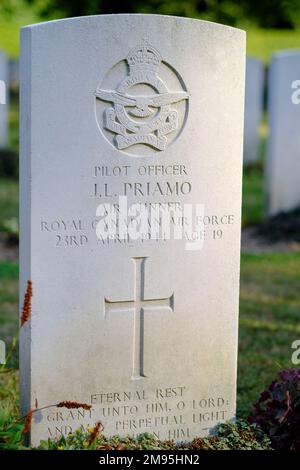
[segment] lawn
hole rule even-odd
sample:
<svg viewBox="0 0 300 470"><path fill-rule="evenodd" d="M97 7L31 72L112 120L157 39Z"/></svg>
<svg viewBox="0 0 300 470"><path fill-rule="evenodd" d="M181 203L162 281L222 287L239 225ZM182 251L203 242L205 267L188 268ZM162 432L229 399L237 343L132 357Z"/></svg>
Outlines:
<svg viewBox="0 0 300 470"><path fill-rule="evenodd" d="M31 6L27 4L22 0L15 0L14 3L18 6L13 16L7 14L5 15L0 9L0 48L6 51L9 56L13 58L18 57L19 53L19 35L20 27L25 25L34 23L39 21L38 17L34 12Z"/></svg>
<svg viewBox="0 0 300 470"><path fill-rule="evenodd" d="M291 360L292 349L291 344L294 340L300 338L300 272L299 268L300 262L300 253L273 253L271 254L257 255L243 254L241 261L240 321L239 338L238 393L238 413L242 415L249 411L249 405L258 398L259 393L275 378L279 369L293 367Z"/></svg>
<svg viewBox="0 0 300 470"><path fill-rule="evenodd" d="M265 213L264 178L264 163L265 159L268 133L268 125L266 112L263 114L260 130L260 151L259 160L256 162L244 167L243 178L242 210L242 226L243 228L261 223Z"/></svg>
<svg viewBox="0 0 300 470"><path fill-rule="evenodd" d="M266 30L254 28L247 30L247 54L261 59L266 64L270 62L271 55L279 50L284 49L300 48L300 30L292 31L294 30Z"/></svg>
<svg viewBox="0 0 300 470"><path fill-rule="evenodd" d="M19 395L18 378L18 349L17 345L18 325L18 264L15 262L6 262L0 261L0 339L5 341L7 350L7 366L10 370L4 369L4 365L0 365L0 400L1 404L0 411L0 432L3 425L15 421L18 415L18 409L19 405L18 400Z"/></svg>
<svg viewBox="0 0 300 470"><path fill-rule="evenodd" d="M0 232L6 232L10 223L18 218L18 185L16 181L7 179L0 179Z"/></svg>
<svg viewBox="0 0 300 470"><path fill-rule="evenodd" d="M17 93L11 93L10 99L9 114L9 132L10 148L15 151L17 152L19 148L19 98Z"/></svg>
<svg viewBox="0 0 300 470"><path fill-rule="evenodd" d="M242 216L242 224L243 228L255 225L261 222L263 218L264 214L264 185L263 168L261 163L244 168L243 183Z"/></svg>
<svg viewBox="0 0 300 470"><path fill-rule="evenodd" d="M16 337L18 330L18 263L11 261L0 261L0 339L4 340L8 351L11 349L14 337ZM9 365L15 368L18 366L18 359L17 349L15 348L9 362Z"/></svg>

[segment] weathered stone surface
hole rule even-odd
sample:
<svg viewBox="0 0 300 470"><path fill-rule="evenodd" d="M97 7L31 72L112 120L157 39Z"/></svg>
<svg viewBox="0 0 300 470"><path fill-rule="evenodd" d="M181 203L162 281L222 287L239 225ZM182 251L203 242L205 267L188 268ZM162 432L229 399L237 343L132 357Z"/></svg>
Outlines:
<svg viewBox="0 0 300 470"><path fill-rule="evenodd" d="M264 67L261 61L255 58L247 57L246 64L246 78L245 101L245 111L244 134L244 163L246 164L254 162L259 159L260 141L259 129L262 116L263 106L264 76Z"/></svg>
<svg viewBox="0 0 300 470"><path fill-rule="evenodd" d="M9 101L8 86L8 61L6 56L4 52L0 51L0 112L0 149L6 148L8 145L8 105Z"/></svg>
<svg viewBox="0 0 300 470"><path fill-rule="evenodd" d="M113 15L70 19L30 26L22 29L21 86L21 300L24 296L28 280L32 280L31 318L21 327L21 362L22 412L68 400L92 404L92 411L72 411L53 407L34 414L31 439L36 445L41 438L54 437L101 419L106 435L150 432L162 439L188 440L197 435L205 435L218 423L235 415L240 237L241 179L242 172L245 33L239 30L203 21L151 15ZM102 203L131 207L131 217L137 220L134 204L142 204L141 212L147 211L145 237L137 239L133 222L128 237L105 239L102 220L109 222ZM161 240L149 235L156 221L149 221L149 210L163 208L171 217L169 226L181 233L176 238L164 233ZM193 212L193 232L187 214L191 208Z"/></svg>

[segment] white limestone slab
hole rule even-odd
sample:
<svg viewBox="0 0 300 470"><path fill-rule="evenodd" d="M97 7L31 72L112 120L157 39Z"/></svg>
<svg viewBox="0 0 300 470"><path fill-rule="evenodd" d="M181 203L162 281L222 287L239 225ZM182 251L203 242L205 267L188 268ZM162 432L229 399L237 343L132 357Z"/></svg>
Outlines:
<svg viewBox="0 0 300 470"><path fill-rule="evenodd" d="M91 412L68 410L52 407L34 414L30 441L36 445L42 438L55 437L99 420L104 424L104 434L135 435L149 431L161 439L190 440L195 436L206 435L219 423L235 416L237 350L244 95L245 33L233 28L198 20L152 15L113 15L87 17L56 21L25 27L21 34L21 248L20 299L24 298L28 280L32 280L31 318L21 327L21 413L69 400L92 404ZM135 239L133 231L127 240L98 238L95 229L101 219L95 213L100 203L120 204L119 196L127 196L128 205L142 203L145 210L168 203L167 213L174 213L171 226L182 231L183 239L146 239L154 226L147 218L145 239ZM194 233L178 213L187 204L194 210L199 206Z"/></svg>
<svg viewBox="0 0 300 470"><path fill-rule="evenodd" d="M12 90L17 91L18 91L19 87L19 59L16 59L14 58L9 60L9 85Z"/></svg>
<svg viewBox="0 0 300 470"><path fill-rule="evenodd" d="M247 57L246 64L246 79L245 102L244 142L244 164L255 162L259 159L260 139L259 130L262 116L263 106L264 76L264 66L260 60L252 57Z"/></svg>
<svg viewBox="0 0 300 470"><path fill-rule="evenodd" d="M8 84L8 62L6 54L0 50L0 112L0 149L6 148L8 145L8 105L9 101Z"/></svg>
<svg viewBox="0 0 300 470"><path fill-rule="evenodd" d="M299 98L300 76L300 50L278 52L273 57L269 72L269 102L268 106L269 120L269 133L265 173L266 177L267 209L267 215L274 215L282 211L292 210L300 205L300 134L299 130L300 116L300 102Z"/></svg>

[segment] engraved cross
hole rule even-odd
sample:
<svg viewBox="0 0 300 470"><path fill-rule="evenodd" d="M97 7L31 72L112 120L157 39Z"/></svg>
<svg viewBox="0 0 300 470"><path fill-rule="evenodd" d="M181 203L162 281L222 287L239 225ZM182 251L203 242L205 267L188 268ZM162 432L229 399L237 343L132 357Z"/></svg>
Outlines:
<svg viewBox="0 0 300 470"><path fill-rule="evenodd" d="M132 300L113 300L104 299L104 306L105 318L108 314L118 312L133 313L134 317L133 336L133 369L132 378L135 379L146 377L144 370L144 315L147 309L156 310L163 310L174 311L174 294L168 297L155 299L145 299L145 268L147 257L141 257L139 258L132 258L134 265L134 294Z"/></svg>

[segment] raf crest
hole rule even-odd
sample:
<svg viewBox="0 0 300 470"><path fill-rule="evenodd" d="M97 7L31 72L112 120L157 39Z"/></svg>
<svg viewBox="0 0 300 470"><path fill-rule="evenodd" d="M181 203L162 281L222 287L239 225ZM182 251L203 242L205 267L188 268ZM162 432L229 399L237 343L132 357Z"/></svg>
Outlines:
<svg viewBox="0 0 300 470"><path fill-rule="evenodd" d="M140 144L149 146L157 151L164 150L168 144L168 135L178 130L178 111L172 105L189 99L188 91L170 91L164 82L158 75L162 60L161 56L157 50L145 41L130 51L126 59L128 69L128 73L117 86L115 90L96 88L95 95L97 99L112 104L104 110L103 128L116 135L113 142L119 151ZM147 93L137 90L142 85L146 89Z"/></svg>

